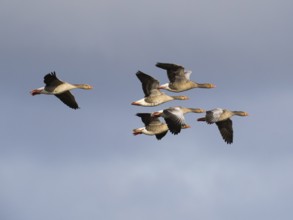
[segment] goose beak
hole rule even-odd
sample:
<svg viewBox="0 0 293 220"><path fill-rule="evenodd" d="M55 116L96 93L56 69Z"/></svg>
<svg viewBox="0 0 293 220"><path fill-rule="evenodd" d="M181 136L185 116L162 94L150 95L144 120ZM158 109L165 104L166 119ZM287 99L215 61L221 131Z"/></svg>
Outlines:
<svg viewBox="0 0 293 220"><path fill-rule="evenodd" d="M88 84L86 89L88 90L92 90L93 88L93 86L89 85Z"/></svg>
<svg viewBox="0 0 293 220"><path fill-rule="evenodd" d="M37 89L33 89L35 90L30 91L30 93L32 96L39 95L41 91Z"/></svg>
<svg viewBox="0 0 293 220"><path fill-rule="evenodd" d="M182 125L183 130L184 129L191 128L191 126L187 124L183 124L185 125Z"/></svg>
<svg viewBox="0 0 293 220"><path fill-rule="evenodd" d="M198 118L197 121L206 121L205 118L205 117L201 118Z"/></svg>
<svg viewBox="0 0 293 220"><path fill-rule="evenodd" d="M150 115L153 117L160 117L162 113L158 112L154 112Z"/></svg>

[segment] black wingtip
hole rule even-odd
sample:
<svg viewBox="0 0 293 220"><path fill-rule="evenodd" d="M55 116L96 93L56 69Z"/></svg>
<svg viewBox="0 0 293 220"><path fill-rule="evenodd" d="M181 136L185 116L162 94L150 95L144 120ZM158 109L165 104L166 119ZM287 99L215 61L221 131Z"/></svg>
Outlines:
<svg viewBox="0 0 293 220"><path fill-rule="evenodd" d="M76 110L81 108L78 106L71 106L67 104L64 105L66 105L70 108Z"/></svg>
<svg viewBox="0 0 293 220"><path fill-rule="evenodd" d="M51 74L49 75L54 76L56 77L56 72L54 71L51 72L47 74Z"/></svg>
<svg viewBox="0 0 293 220"><path fill-rule="evenodd" d="M136 113L136 116L141 117L146 117L151 116L151 113Z"/></svg>
<svg viewBox="0 0 293 220"><path fill-rule="evenodd" d="M226 143L231 145L233 143L233 139L225 139L223 138Z"/></svg>
<svg viewBox="0 0 293 220"><path fill-rule="evenodd" d="M177 135L181 132L179 131L171 131L170 129L170 131L173 135Z"/></svg>
<svg viewBox="0 0 293 220"><path fill-rule="evenodd" d="M157 67L162 68L162 65L163 63L158 62L154 65Z"/></svg>

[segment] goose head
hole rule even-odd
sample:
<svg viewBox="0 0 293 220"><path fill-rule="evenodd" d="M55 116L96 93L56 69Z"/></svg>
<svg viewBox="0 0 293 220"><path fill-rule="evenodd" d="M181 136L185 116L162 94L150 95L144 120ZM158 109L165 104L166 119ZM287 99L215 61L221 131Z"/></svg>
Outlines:
<svg viewBox="0 0 293 220"><path fill-rule="evenodd" d="M77 88L88 90L94 89L92 88L94 87L88 84L75 84L73 85Z"/></svg>

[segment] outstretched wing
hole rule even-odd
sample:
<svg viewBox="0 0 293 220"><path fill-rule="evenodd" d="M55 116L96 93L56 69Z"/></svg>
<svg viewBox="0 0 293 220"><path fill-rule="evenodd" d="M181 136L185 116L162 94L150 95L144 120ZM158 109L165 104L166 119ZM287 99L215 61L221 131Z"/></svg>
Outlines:
<svg viewBox="0 0 293 220"><path fill-rule="evenodd" d="M142 84L142 88L145 95L145 97L151 96L150 95L152 91L153 90L158 90L159 85L159 81L148 75L140 71L139 70L136 74L136 75L141 82Z"/></svg>
<svg viewBox="0 0 293 220"><path fill-rule="evenodd" d="M56 73L54 72L52 72L45 75L44 79L45 87L44 89L49 92L53 92L57 86L61 85L62 83L63 85L63 82L59 80L56 76Z"/></svg>
<svg viewBox="0 0 293 220"><path fill-rule="evenodd" d="M151 122L152 121L151 114L149 113L137 113L136 116L140 117L145 126L148 126Z"/></svg>
<svg viewBox="0 0 293 220"><path fill-rule="evenodd" d="M223 121L216 122L216 126L217 125L220 132L222 136L222 137L227 144L229 144L233 143L233 135L232 120L229 118Z"/></svg>
<svg viewBox="0 0 293 220"><path fill-rule="evenodd" d="M168 126L169 129L171 133L175 135L181 132L181 129L184 124L185 126L185 120L183 112L182 113L181 109L175 107L173 108L165 109L163 112L165 121Z"/></svg>
<svg viewBox="0 0 293 220"><path fill-rule="evenodd" d="M167 72L168 78L171 83L174 83L176 81L184 81L186 80L186 76L184 71L184 67L176 64L168 63L159 63L159 62L155 65L158 67L167 70ZM188 76L189 78L189 75Z"/></svg>
<svg viewBox="0 0 293 220"><path fill-rule="evenodd" d="M80 108L79 107L73 95L68 91L58 94L54 95L58 98L65 104L71 108L76 109Z"/></svg>
<svg viewBox="0 0 293 220"><path fill-rule="evenodd" d="M167 134L168 130L159 134L156 134L157 141L158 140L160 140Z"/></svg>
<svg viewBox="0 0 293 220"><path fill-rule="evenodd" d="M58 79L55 72L50 72L52 73L47 73L49 74L45 75L44 80L44 84L45 82L46 87L55 87L63 83L63 82Z"/></svg>

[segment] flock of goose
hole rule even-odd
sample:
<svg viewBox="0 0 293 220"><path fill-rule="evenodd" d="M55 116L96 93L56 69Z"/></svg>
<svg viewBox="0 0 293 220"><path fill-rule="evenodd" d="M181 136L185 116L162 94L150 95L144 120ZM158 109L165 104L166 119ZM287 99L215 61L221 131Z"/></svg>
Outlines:
<svg viewBox="0 0 293 220"><path fill-rule="evenodd" d="M199 118L196 121L204 121L208 124L216 124L224 141L228 144L233 143L233 130L231 117L235 115L242 116L248 116L248 112L238 111L231 111L227 109L217 108L207 111L200 108L189 108L178 106L150 113L137 113L136 115L140 117L145 126L140 128L133 129L133 135L143 134L150 135L155 135L158 140L162 139L166 135L168 131L175 135L180 133L182 129L191 128L185 121L184 115L189 112L196 113L206 113L205 117ZM184 67L180 65L169 63L157 63L156 66L167 71L167 75L170 83L160 85L159 81L148 75L140 71L137 72L136 75L142 84L142 87L145 97L132 103L132 105L144 106L148 107L153 106L157 106L163 103L175 100L187 100L188 96L170 96L162 92L161 90L165 90L178 93L195 88L215 88L215 84L205 83L198 83L190 80L191 71L185 71ZM159 120L159 116L165 119L165 123Z"/></svg>
<svg viewBox="0 0 293 220"><path fill-rule="evenodd" d="M150 113L137 113L136 115L140 117L145 126L133 130L134 135L142 134L151 135L155 135L158 140L162 139L166 135L168 131L175 135L180 133L182 129L191 128L185 121L184 115L187 113L206 113L205 117L197 119L199 121L204 121L209 124L216 124L225 142L229 144L233 143L233 134L232 121L230 118L235 115L242 116L248 116L248 112L238 111L232 111L225 109L218 108L207 111L200 108L189 108L178 106ZM165 90L178 93L195 88L215 88L215 85L208 83L197 83L190 80L191 71L185 71L184 67L176 64L166 63L157 63L156 66L167 71L169 83L160 85L159 81L148 75L140 71L137 72L136 75L142 84L142 87L145 97L132 103L132 105L145 106L149 107L156 106L174 100L187 100L188 96L170 96L162 92L161 90ZM58 79L55 72L52 72L45 75L44 80L45 86L31 91L31 95L40 95L38 94L54 95L58 98L65 104L71 108L78 109L79 107L74 97L69 90L76 89L82 89L89 90L93 88L93 87L87 84L71 84ZM160 121L159 117L164 117L165 123Z"/></svg>

